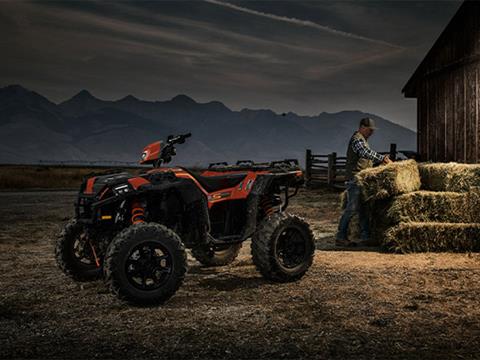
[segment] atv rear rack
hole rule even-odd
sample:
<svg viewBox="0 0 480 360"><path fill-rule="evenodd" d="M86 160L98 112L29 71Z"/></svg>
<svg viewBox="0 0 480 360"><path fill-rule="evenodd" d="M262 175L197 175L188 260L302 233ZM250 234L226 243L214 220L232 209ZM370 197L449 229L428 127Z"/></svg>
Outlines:
<svg viewBox="0 0 480 360"><path fill-rule="evenodd" d="M239 160L234 164L229 164L226 162L222 162L210 163L208 167L209 170L220 171L239 171L246 170L259 171L263 170L274 171L289 171L300 170L299 163L297 159L286 159L282 160L268 162L256 163L252 160Z"/></svg>

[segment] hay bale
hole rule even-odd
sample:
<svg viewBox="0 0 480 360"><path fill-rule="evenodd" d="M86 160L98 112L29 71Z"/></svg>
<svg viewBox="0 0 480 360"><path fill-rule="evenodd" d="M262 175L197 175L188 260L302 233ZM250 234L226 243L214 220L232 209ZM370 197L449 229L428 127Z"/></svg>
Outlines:
<svg viewBox="0 0 480 360"><path fill-rule="evenodd" d="M419 190L421 182L417 163L413 160L395 162L387 165L372 168L361 171L355 176L356 180L361 188L362 196L364 201L383 199L410 192Z"/></svg>
<svg viewBox="0 0 480 360"><path fill-rule="evenodd" d="M402 223L391 228L386 232L385 239L385 245L390 248L406 253L411 252L453 252L476 251L480 250L480 223L470 223L416 222L410 222L408 223Z"/></svg>
<svg viewBox="0 0 480 360"><path fill-rule="evenodd" d="M469 191L471 187L480 186L480 164L466 164L451 162L449 163L422 163L418 165L421 181L421 186L423 190L440 191L445 191L462 192Z"/></svg>
<svg viewBox="0 0 480 360"><path fill-rule="evenodd" d="M394 225L391 220L387 216L387 211L390 207L392 203L390 199L385 200L372 200L365 203L367 215L369 221L370 239L370 244L373 246L378 246L382 244L385 232L390 226ZM347 237L350 240L360 240L360 232L359 219L358 215L354 215L350 222ZM347 199L347 191L345 191L340 194L340 209L345 210Z"/></svg>
<svg viewBox="0 0 480 360"><path fill-rule="evenodd" d="M469 201L470 201L469 211L471 212L472 220L472 222L480 223L480 187L476 186L475 187L471 187L469 192L468 193L470 197Z"/></svg>
<svg viewBox="0 0 480 360"><path fill-rule="evenodd" d="M379 246L383 244L386 232L391 226L395 225L388 216L388 209L391 207L392 201L391 199L384 199L380 200L370 201L367 204L367 208L369 220L370 240L370 244L373 246Z"/></svg>
<svg viewBox="0 0 480 360"><path fill-rule="evenodd" d="M391 221L386 217L387 210L390 206L392 200L379 200L375 201L370 201L364 204L366 206L367 216L369 220L370 238L370 245L377 246L381 244L383 240L385 231L392 225ZM350 240L359 240L361 236L360 235L359 216L354 214L349 224L347 238ZM343 211L346 206L347 196L347 192L345 191L340 194L340 207Z"/></svg>
<svg viewBox="0 0 480 360"><path fill-rule="evenodd" d="M467 223L480 221L479 212L478 201L474 193L445 192L423 191L417 191L410 193L401 195L395 198L392 203L387 212L387 216L394 224L402 222L436 222L459 223Z"/></svg>

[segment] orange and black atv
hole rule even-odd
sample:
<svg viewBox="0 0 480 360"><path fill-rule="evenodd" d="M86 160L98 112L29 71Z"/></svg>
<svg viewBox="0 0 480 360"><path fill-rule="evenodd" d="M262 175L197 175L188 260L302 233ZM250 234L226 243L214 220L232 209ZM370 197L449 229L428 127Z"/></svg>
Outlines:
<svg viewBox="0 0 480 360"><path fill-rule="evenodd" d="M180 167L163 167L175 154L175 145L183 143L190 135L169 136L166 142L157 142L145 147L141 164L153 164L154 168L141 175L122 173L95 176L84 180L78 196L75 219L67 224L56 245L56 259L61 269L75 280L85 281L103 277L108 287L119 297L133 303L146 304L160 304L170 298L182 284L187 270L187 257L185 248L190 248L193 256L205 266L221 266L232 262L238 254L243 242L250 238L253 261L262 275L272 281L285 282L299 280L311 266L315 248L313 236L308 224L298 217L285 212L290 198L295 195L303 181L303 175L296 160L286 160L267 163L255 163L251 161L239 161L235 166L224 163L211 164L208 169L200 173Z"/></svg>

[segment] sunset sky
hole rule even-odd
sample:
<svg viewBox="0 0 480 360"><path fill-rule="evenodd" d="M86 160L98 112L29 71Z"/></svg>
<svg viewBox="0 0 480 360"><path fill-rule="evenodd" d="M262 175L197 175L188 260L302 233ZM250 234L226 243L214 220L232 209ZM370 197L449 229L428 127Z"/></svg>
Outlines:
<svg viewBox="0 0 480 360"><path fill-rule="evenodd" d="M411 128L416 128L416 102L402 97L401 89L460 5L460 1L423 2L409 1L309 1L206 1L109 2L34 2L0 1L0 86L19 84L47 96L52 101L61 102L84 88L103 99L118 99L130 94L142 99L167 100L178 94L186 94L200 102L220 100L232 109L253 108L269 108L277 112L291 111L304 115L313 115L324 111L359 110L374 113Z"/></svg>

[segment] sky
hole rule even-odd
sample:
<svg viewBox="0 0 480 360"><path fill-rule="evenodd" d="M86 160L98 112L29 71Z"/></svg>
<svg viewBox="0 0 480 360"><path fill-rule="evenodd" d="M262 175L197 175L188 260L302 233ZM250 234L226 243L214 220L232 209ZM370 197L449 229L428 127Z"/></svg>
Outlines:
<svg viewBox="0 0 480 360"><path fill-rule="evenodd" d="M301 115L309 115L346 110L358 110L376 114L412 129L416 128L416 100L403 98L401 89L457 10L462 1L246 1L201 0L197 1L118 1L114 2L60 1L50 2L0 1L0 86L19 84L44 95L54 102L64 101L83 89L102 99L115 100L129 95L148 100L167 100L178 94L185 94L200 102L221 101L232 109L271 109L279 113L291 111Z"/></svg>

